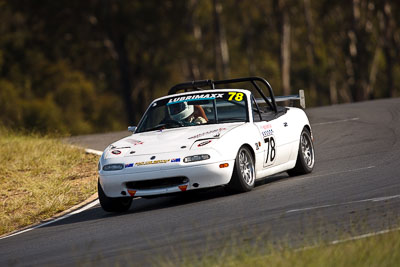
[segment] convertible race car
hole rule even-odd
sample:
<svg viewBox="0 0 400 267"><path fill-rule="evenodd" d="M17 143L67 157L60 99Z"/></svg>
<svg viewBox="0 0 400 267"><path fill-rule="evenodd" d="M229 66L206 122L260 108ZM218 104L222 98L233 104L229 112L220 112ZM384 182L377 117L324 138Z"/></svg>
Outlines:
<svg viewBox="0 0 400 267"><path fill-rule="evenodd" d="M301 108L278 106L276 102L300 100L300 106L305 107L304 92L300 91L299 95L282 97L275 97L271 86L265 79L257 77L214 81L210 80L195 81L176 85L171 88L168 95L157 99L152 102L137 126L128 128L133 134L112 144L105 149L98 164L99 176L98 192L100 204L105 211L120 212L128 210L134 197L150 197L185 191L218 186L225 186L229 191L242 192L250 191L254 186L256 180L285 171L290 175L298 175L310 173L314 166L314 152L312 132L308 118ZM234 83L250 84L252 89L225 89ZM261 85L267 89L268 95L264 94ZM215 87L225 85L222 90Z"/></svg>

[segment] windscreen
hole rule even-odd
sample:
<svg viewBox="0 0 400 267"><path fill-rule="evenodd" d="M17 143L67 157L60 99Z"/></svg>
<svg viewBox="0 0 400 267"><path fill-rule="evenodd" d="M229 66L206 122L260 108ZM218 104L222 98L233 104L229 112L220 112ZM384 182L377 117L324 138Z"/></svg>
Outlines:
<svg viewBox="0 0 400 267"><path fill-rule="evenodd" d="M241 92L213 92L211 93L195 93L163 99L153 103L144 115L135 133L150 131L173 128L195 126L207 124L239 122L244 122L248 121L247 106L247 102L246 95Z"/></svg>

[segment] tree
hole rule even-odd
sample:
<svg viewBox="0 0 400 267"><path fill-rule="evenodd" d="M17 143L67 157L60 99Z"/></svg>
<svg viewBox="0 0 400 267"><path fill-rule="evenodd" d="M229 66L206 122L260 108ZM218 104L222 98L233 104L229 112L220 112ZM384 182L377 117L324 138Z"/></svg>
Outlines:
<svg viewBox="0 0 400 267"><path fill-rule="evenodd" d="M291 90L290 83L291 54L291 36L290 11L289 4L287 4L286 0L275 0L275 13L276 11L280 35L280 55L281 75L283 94L285 95L289 95Z"/></svg>

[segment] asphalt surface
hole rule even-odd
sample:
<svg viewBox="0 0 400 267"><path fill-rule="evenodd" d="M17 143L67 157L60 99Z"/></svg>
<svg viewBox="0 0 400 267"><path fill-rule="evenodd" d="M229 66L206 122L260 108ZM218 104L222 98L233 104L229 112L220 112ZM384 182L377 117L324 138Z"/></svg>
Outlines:
<svg viewBox="0 0 400 267"><path fill-rule="evenodd" d="M398 227L400 211L400 120L400 99L388 99L352 104L348 104L317 108L307 110L314 132L316 155L316 165L313 173L303 176L289 177L284 173L260 181L255 189L249 193L230 195L220 188L198 193L149 199L135 199L129 212L117 215L104 212L98 205L88 210L55 223L0 241L0 266L91 265L129 264L138 265L164 263L166 259L175 262L183 258L192 259L215 253L228 253L237 244L255 249L264 249L268 244L283 243L289 246L298 247L315 244L315 242L329 241L391 228ZM71 142L102 151L109 143L129 134L128 132L94 135L71 138Z"/></svg>

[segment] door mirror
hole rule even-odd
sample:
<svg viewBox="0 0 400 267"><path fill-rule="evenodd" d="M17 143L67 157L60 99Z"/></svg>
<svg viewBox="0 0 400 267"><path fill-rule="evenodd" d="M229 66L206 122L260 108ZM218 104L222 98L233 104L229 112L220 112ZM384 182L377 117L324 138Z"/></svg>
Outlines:
<svg viewBox="0 0 400 267"><path fill-rule="evenodd" d="M132 132L133 134L137 128L136 126L128 126L128 131Z"/></svg>

